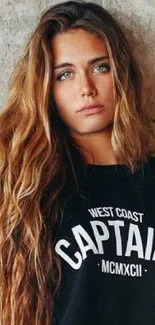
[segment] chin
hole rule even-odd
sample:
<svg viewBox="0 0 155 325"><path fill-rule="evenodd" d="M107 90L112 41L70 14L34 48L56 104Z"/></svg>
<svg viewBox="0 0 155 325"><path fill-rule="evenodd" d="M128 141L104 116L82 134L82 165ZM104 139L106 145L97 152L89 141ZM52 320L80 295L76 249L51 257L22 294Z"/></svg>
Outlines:
<svg viewBox="0 0 155 325"><path fill-rule="evenodd" d="M83 130L77 130L73 132L75 132L80 135L94 134L107 132L107 131L111 133L111 128L107 127L103 127L101 128L87 128L86 130L86 128Z"/></svg>
<svg viewBox="0 0 155 325"><path fill-rule="evenodd" d="M106 123L101 121L98 121L98 123L81 123L81 125L77 125L73 126L72 127L68 125L69 130L70 128L70 133L76 135L87 135L98 133L111 133L113 125L113 120L109 120L111 121L106 121Z"/></svg>
<svg viewBox="0 0 155 325"><path fill-rule="evenodd" d="M86 125L88 126L85 125L82 129L81 127L78 131L78 133L83 134L97 133L101 133L107 131L111 130L109 131L111 131L112 127L112 122L108 123L105 123L107 124L103 123L101 125L101 123L97 125L90 126Z"/></svg>

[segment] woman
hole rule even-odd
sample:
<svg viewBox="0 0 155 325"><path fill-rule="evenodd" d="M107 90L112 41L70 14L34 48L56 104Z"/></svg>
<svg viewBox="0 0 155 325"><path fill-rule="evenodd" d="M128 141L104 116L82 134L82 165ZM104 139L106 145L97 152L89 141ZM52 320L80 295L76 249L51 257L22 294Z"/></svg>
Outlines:
<svg viewBox="0 0 155 325"><path fill-rule="evenodd" d="M143 93L141 72L134 60L126 38L117 23L105 9L95 3L75 2L70 1L53 6L45 12L29 41L26 50L13 75L10 86L10 95L7 107L1 112L0 123L0 171L1 177L0 216L0 265L1 303L0 320L2 325L47 325L51 324L68 325L89 325L106 324L110 325L133 324L154 324L155 318L154 243L154 193L155 162L149 151L147 126L142 93Z"/></svg>

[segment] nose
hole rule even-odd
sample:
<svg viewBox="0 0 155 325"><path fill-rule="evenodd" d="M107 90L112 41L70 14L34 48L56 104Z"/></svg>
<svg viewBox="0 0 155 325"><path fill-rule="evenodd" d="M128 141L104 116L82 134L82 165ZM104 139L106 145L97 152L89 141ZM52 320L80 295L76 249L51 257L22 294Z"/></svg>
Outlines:
<svg viewBox="0 0 155 325"><path fill-rule="evenodd" d="M90 76L86 75L88 74L82 74L84 75L80 76L80 92L81 96L92 96L92 97L96 96L97 92L96 86L95 85L93 81Z"/></svg>

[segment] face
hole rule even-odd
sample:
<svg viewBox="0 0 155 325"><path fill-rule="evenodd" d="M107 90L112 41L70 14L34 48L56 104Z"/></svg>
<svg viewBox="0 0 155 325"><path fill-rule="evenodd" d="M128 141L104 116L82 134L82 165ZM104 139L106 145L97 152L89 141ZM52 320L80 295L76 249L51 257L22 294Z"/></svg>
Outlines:
<svg viewBox="0 0 155 325"><path fill-rule="evenodd" d="M109 58L108 52L103 40L81 29L80 29L67 32L57 35L52 39L51 46L53 61L53 70L52 93L59 115L64 122L73 137L89 134L110 131L113 123L115 103L114 100L114 90Z"/></svg>

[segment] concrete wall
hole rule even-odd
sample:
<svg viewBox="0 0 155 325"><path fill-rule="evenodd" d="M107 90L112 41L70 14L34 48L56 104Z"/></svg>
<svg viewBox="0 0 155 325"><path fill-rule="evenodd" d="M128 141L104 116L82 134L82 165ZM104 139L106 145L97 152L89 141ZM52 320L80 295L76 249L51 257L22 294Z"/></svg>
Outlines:
<svg viewBox="0 0 155 325"><path fill-rule="evenodd" d="M134 52L144 70L145 78L147 83L148 95L148 105L150 109L150 115L155 119L155 37L155 0L96 0L96 3L100 3L115 17L119 20L129 38ZM0 109L5 103L7 98L8 88L8 81L11 73L17 61L23 50L25 43L32 31L35 27L42 12L44 10L58 1L52 0L1 0L0 5L0 45L1 49L0 54Z"/></svg>

